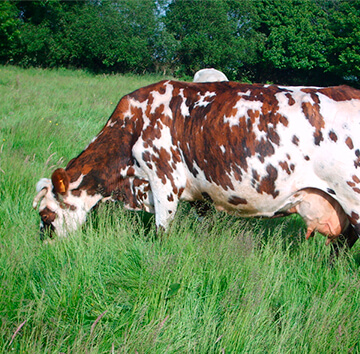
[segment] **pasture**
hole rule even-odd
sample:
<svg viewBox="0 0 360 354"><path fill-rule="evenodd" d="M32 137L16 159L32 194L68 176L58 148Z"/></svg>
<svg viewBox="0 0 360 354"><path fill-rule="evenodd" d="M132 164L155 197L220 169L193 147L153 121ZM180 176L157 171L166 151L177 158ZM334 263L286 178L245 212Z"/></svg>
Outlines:
<svg viewBox="0 0 360 354"><path fill-rule="evenodd" d="M118 204L102 204L90 216L85 226L68 237L44 245L39 238L39 215L31 208L36 182L43 177L49 177L55 168L64 167L71 158L76 157L102 127L123 95L162 78L153 76L94 76L82 71L28 69L0 66L0 351L22 353L335 353L360 352L360 241L330 267L329 260L330 248L325 246L325 238L318 235L306 242L304 223L297 217L272 220L245 220L213 212L200 222L186 203L182 204L167 236L161 240L156 237L153 218L145 214L124 211Z"/></svg>

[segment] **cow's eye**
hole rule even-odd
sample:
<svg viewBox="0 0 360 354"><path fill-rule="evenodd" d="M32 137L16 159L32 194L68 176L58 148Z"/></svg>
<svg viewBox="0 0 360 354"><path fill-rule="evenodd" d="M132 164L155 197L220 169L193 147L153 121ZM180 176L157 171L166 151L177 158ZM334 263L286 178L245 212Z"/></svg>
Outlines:
<svg viewBox="0 0 360 354"><path fill-rule="evenodd" d="M69 210L74 211L78 208L74 205L70 204L63 201L61 201L60 204L61 209L71 209Z"/></svg>

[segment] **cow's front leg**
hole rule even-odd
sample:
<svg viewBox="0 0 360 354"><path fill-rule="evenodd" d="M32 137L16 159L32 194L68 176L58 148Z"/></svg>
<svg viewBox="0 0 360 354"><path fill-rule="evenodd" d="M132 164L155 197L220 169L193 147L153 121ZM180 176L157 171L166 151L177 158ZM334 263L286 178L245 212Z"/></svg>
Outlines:
<svg viewBox="0 0 360 354"><path fill-rule="evenodd" d="M164 229L163 230L167 231L171 222L174 218L178 205L179 199L177 195L171 190L163 185L163 188L152 187L151 186L154 202L156 226L158 230Z"/></svg>
<svg viewBox="0 0 360 354"><path fill-rule="evenodd" d="M152 141L140 138L134 145L132 150L135 161L135 175L140 179L149 181L150 187L152 194L152 201L154 208L156 225L158 229L168 230L169 226L175 215L180 197L184 191L187 182L185 177L186 173L184 165L181 161L181 156L176 146L171 144L172 139L168 130L164 128L164 131L159 131L160 141Z"/></svg>

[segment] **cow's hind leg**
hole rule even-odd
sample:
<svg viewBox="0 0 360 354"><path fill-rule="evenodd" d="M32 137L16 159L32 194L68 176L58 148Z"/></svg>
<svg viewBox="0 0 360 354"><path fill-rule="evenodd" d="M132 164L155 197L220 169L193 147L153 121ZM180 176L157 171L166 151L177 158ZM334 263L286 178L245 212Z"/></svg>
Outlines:
<svg viewBox="0 0 360 354"><path fill-rule="evenodd" d="M336 256L338 256L342 249L346 248L347 249L351 249L352 247L358 239L360 235L360 229L359 214L353 211L352 211L350 215L348 218L350 222L349 225L346 230L344 230L338 239L332 243L333 247L333 251Z"/></svg>
<svg viewBox="0 0 360 354"><path fill-rule="evenodd" d="M336 256L337 257L338 257L341 251L345 249L350 249L354 245L358 238L358 234L355 228L350 224L348 226L342 233L335 241L331 243L332 249L332 257Z"/></svg>

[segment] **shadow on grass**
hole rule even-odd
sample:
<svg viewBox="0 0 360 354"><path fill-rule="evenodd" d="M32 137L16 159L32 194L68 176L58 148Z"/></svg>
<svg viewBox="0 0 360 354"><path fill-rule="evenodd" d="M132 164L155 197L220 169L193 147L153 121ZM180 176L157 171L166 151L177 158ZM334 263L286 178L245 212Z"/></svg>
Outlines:
<svg viewBox="0 0 360 354"><path fill-rule="evenodd" d="M176 217L175 222L180 224L184 222L190 224L190 228L196 231L200 224L204 227L209 228L216 227L216 223L220 222L225 223L229 227L236 224L238 227L239 221L244 228L252 230L257 233L261 230L262 240L265 244L272 235L274 230L280 231L284 239L288 239L289 243L295 243L302 242L304 238L305 225L300 216L295 215L271 219L265 218L243 218L227 214L223 212L218 212L212 207L208 210L205 216L199 216L196 209L191 207L190 203L182 202L179 206ZM141 211L136 212L125 210L120 203L106 203L100 205L92 210L86 224L91 222L92 226L96 229L104 216L108 219L109 226L117 220L121 214L129 218L133 218L133 221L139 223L139 227L145 228L145 234L152 231L155 226L155 215Z"/></svg>
<svg viewBox="0 0 360 354"><path fill-rule="evenodd" d="M261 218L257 217L247 218L230 215L224 212L217 212L212 206L204 219L196 216L196 209L192 209L185 205L180 212L194 216L197 223L203 223L208 225L208 227L216 228L219 222L226 226L226 228L233 228L245 232L249 232L254 238L257 247L261 247L272 241L273 237L276 235L282 238L284 248L297 249L301 243L305 242L305 224L299 215L293 215L285 217L269 218Z"/></svg>
<svg viewBox="0 0 360 354"><path fill-rule="evenodd" d="M360 268L360 250L356 251L353 255L354 262L358 268L359 266Z"/></svg>
<svg viewBox="0 0 360 354"><path fill-rule="evenodd" d="M174 221L168 233L179 233L185 227L193 232L196 238L205 233L211 237L214 235L223 234L227 230L231 230L230 234L234 237L238 234L245 233L249 234L253 240L254 247L261 249L269 243L273 243L275 237L280 240L282 249L290 251L290 253L298 252L301 246L305 243L312 241L305 238L306 225L300 216L294 215L270 219L266 218L243 218L229 215L223 212L217 212L211 205L204 216L199 216L196 208L193 208L188 202L181 202ZM149 213L140 211L136 212L125 210L120 203L106 203L99 206L92 211L85 226L91 223L93 229L99 229L99 223L104 223L105 217L107 227L112 227L119 222L119 218L123 218L141 232L134 233L134 235L144 235L149 241L158 238L155 225L155 216ZM360 250L352 255L357 266L360 266ZM317 239L322 238L325 244L325 238L316 232L315 237Z"/></svg>

